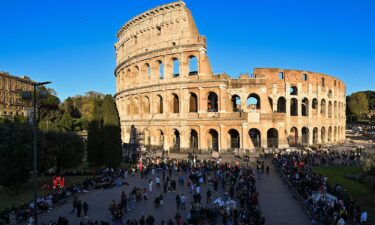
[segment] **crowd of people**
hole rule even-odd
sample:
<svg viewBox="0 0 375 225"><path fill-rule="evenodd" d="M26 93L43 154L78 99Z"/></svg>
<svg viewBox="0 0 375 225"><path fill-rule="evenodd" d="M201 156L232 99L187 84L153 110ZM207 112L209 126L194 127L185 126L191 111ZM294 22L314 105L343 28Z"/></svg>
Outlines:
<svg viewBox="0 0 375 225"><path fill-rule="evenodd" d="M238 224L261 225L265 223L265 220L260 209L258 201L258 195L255 184L256 180L255 175L252 169L228 163L221 163L211 160L205 160L201 161L194 159L179 160L168 158L154 157L145 159L137 165L136 172L132 174L136 177L139 172L139 178L147 181L148 187L135 187L128 193L122 192L118 201L112 200L109 205L109 209L111 213L113 222L116 225L124 224L135 225L141 224L152 225L156 222L155 215L142 215L138 220L132 216L128 217L127 213L135 208L136 205L143 204L152 204L156 208L163 207L164 203L164 196L168 195L172 195L176 202L176 212L173 218L165 218L161 219L160 224L176 225L181 224L215 224L234 225ZM148 193L156 192L154 199L148 199Z"/></svg>
<svg viewBox="0 0 375 225"><path fill-rule="evenodd" d="M310 212L314 220L315 224L324 225L355 225L366 224L367 220L367 212L363 211L343 189L340 185L330 186L327 181L327 178L312 171L311 166L319 163L325 165L329 162L333 163L338 161L343 162L344 160L348 161L353 160L351 156L353 152L345 152L341 153L337 152L327 153L326 152L303 154L300 152L290 152L288 153L274 155L274 163L293 190L297 192L298 197L302 198L304 204Z"/></svg>
<svg viewBox="0 0 375 225"><path fill-rule="evenodd" d="M79 193L86 192L93 189L97 189L112 188L116 186L120 186L126 184L123 180L126 173L120 169L116 170L105 168L106 169L101 169L92 174L92 177L86 179L80 184L76 184L63 187L60 187L47 191L44 195L37 198L37 207L38 212L47 211L51 210L54 205L65 202L72 197L78 195ZM18 206L13 205L11 208L7 208L0 212L0 225L19 222L28 221L33 214L34 206L34 202L24 203ZM82 172L70 172L70 174L82 174ZM51 180L52 183L52 177Z"/></svg>

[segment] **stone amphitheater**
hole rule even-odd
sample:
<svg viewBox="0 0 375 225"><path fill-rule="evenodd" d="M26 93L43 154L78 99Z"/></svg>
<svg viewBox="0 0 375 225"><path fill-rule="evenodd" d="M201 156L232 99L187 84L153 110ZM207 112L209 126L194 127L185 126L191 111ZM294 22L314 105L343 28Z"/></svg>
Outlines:
<svg viewBox="0 0 375 225"><path fill-rule="evenodd" d="M227 73L213 74L206 48L206 37L200 35L191 13L183 1L179 1L151 9L133 18L120 28L117 34L118 40L115 44L116 58L116 67L114 71L116 78L116 102L120 117L123 143L158 146L169 152L181 152L195 150L199 152L224 152L238 149L251 151L257 148L286 148L296 146L324 145L342 143L345 139L345 104L346 89L345 84L339 79L325 74L307 71L276 68L255 68L251 74L242 74L237 78L232 78Z"/></svg>

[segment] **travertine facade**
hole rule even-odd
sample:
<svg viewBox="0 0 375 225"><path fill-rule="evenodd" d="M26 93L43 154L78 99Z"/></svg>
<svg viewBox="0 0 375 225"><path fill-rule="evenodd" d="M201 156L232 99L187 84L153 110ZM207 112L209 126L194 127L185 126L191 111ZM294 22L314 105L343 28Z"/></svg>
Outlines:
<svg viewBox="0 0 375 225"><path fill-rule="evenodd" d="M13 76L9 74L4 72L0 72L0 116L3 117L18 115L27 115L29 107L25 102L23 102L21 97L20 92L25 91L33 91L32 81L27 77L21 77Z"/></svg>
<svg viewBox="0 0 375 225"><path fill-rule="evenodd" d="M116 101L121 121L123 143L133 143L139 141L146 145L160 145L166 150L180 151L192 148L203 151L224 151L235 148L250 149L257 147L283 147L343 142L345 138L345 85L341 80L323 74L299 70L290 70L275 68L256 68L251 76L242 74L236 80L225 74L213 74L206 52L206 38L200 35L190 12L183 2L176 2L155 8L133 18L120 29L117 35L118 41L115 45L117 61L115 70L116 82Z"/></svg>

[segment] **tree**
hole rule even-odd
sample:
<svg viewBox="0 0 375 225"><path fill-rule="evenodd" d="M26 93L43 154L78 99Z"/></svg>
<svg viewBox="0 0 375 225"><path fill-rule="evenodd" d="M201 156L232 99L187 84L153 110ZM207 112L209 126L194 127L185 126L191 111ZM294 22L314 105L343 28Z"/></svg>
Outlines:
<svg viewBox="0 0 375 225"><path fill-rule="evenodd" d="M355 93L350 96L349 104L350 112L359 117L368 112L369 107L368 105L368 101L367 97L365 93L357 92L359 93Z"/></svg>
<svg viewBox="0 0 375 225"><path fill-rule="evenodd" d="M84 153L84 143L81 137L76 134L77 133L71 132L57 132L53 131L45 134L45 140L46 144L44 149L45 161L46 159L51 166L55 166L58 175L62 169L68 169L79 165L82 161Z"/></svg>
<svg viewBox="0 0 375 225"><path fill-rule="evenodd" d="M11 188L18 189L20 185L27 182L30 177L32 169L33 155L33 140L32 127L26 124L9 122L5 122L0 124L0 185Z"/></svg>
<svg viewBox="0 0 375 225"><path fill-rule="evenodd" d="M61 118L59 122L59 126L62 131L73 131L74 127L74 120L70 114L69 112L65 112Z"/></svg>
<svg viewBox="0 0 375 225"><path fill-rule="evenodd" d="M107 166L115 168L119 166L122 160L121 131L118 112L116 106L114 99L111 95L107 95L104 97L102 109L103 113L103 150L105 163Z"/></svg>
<svg viewBox="0 0 375 225"><path fill-rule="evenodd" d="M88 126L87 150L87 158L90 165L95 167L99 166L103 164L103 160L102 149L103 144L102 127L102 118L101 105L99 101L95 101L94 106L92 112L92 119Z"/></svg>

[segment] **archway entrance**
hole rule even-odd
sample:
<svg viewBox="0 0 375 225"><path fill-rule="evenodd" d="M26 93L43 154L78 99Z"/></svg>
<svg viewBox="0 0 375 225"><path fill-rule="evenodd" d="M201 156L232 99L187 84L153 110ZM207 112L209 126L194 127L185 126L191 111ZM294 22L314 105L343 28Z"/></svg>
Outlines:
<svg viewBox="0 0 375 225"><path fill-rule="evenodd" d="M278 131L274 128L272 128L267 131L267 147L271 147L278 148Z"/></svg>
<svg viewBox="0 0 375 225"><path fill-rule="evenodd" d="M240 136L238 131L234 129L230 129L228 133L229 135L230 143L230 147L231 149L240 148Z"/></svg>
<svg viewBox="0 0 375 225"><path fill-rule="evenodd" d="M218 151L219 149L219 143L218 132L216 130L212 129L210 129L209 132L208 145L209 149L211 149L213 151Z"/></svg>
<svg viewBox="0 0 375 225"><path fill-rule="evenodd" d="M173 150L178 151L180 150L180 134L178 130L176 130L174 131L173 144Z"/></svg>
<svg viewBox="0 0 375 225"><path fill-rule="evenodd" d="M261 146L261 135L259 130L255 128L253 128L249 130L249 135L252 143L255 149L256 148L260 148Z"/></svg>
<svg viewBox="0 0 375 225"><path fill-rule="evenodd" d="M292 127L290 130L289 139L289 145L290 147L294 147L298 146L298 129L296 127Z"/></svg>
<svg viewBox="0 0 375 225"><path fill-rule="evenodd" d="M190 133L190 147L191 149L196 150L198 149L198 133L194 130L192 129Z"/></svg>
<svg viewBox="0 0 375 225"><path fill-rule="evenodd" d="M303 127L302 130L302 144L304 145L308 145L309 143L309 129L305 127Z"/></svg>

